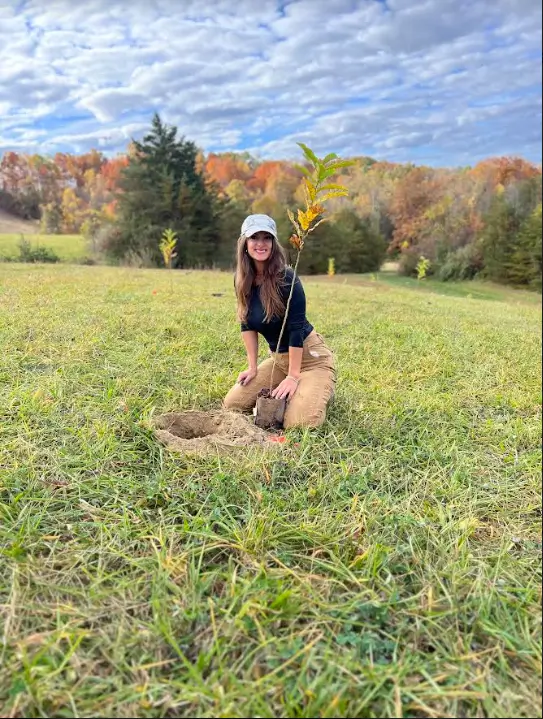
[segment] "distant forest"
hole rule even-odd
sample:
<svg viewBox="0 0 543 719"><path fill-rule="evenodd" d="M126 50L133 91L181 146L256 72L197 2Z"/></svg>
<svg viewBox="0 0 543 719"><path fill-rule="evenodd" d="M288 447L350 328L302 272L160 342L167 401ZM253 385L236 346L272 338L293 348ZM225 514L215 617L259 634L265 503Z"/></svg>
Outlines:
<svg viewBox="0 0 543 719"><path fill-rule="evenodd" d="M160 266L163 262L158 245L164 229L171 228L178 234L177 268L231 268L242 219L250 212L267 213L276 218L282 243L288 249L291 230L286 211L303 204L302 173L295 164L279 160L259 161L247 153L206 154L155 115L148 134L140 141L131 141L125 153L109 159L96 149L81 155L58 153L53 156L5 152L0 163L0 207L17 216L40 221L42 232L53 234L84 234L95 250L111 260L143 266ZM376 271L386 259L398 259L400 272L411 275L422 257L429 261L428 274L445 281L478 277L519 286L541 289L542 220L542 168L518 157L492 157L471 167L449 169L379 161L360 155L337 179L349 189L349 196L328 203L329 219L316 230L301 261L300 272L307 274L326 273L329 258L333 256L337 273Z"/></svg>

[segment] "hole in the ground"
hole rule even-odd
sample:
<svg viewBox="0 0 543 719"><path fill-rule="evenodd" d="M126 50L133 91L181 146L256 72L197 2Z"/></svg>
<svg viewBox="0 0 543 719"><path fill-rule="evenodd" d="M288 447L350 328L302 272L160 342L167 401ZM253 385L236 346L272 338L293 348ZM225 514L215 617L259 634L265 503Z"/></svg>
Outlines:
<svg viewBox="0 0 543 719"><path fill-rule="evenodd" d="M179 413L168 413L158 416L155 420L155 434L160 441L172 450L187 453L205 454L211 451L215 454L218 450L254 446L278 446L268 442L269 435L263 430L256 426L251 419L237 412L222 411L214 411L206 412L193 410Z"/></svg>
<svg viewBox="0 0 543 719"><path fill-rule="evenodd" d="M172 414L169 421L166 421L163 428L176 437L187 440L206 437L212 435L217 434L220 424L215 417L211 416L204 412L188 412L186 413Z"/></svg>

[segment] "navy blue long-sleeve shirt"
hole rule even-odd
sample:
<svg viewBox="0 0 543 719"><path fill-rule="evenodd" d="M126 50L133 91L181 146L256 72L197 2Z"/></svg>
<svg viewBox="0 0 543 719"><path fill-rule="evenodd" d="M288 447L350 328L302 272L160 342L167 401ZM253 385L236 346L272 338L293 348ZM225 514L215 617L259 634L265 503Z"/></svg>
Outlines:
<svg viewBox="0 0 543 719"><path fill-rule="evenodd" d="M265 310L260 298L260 286L253 286L248 302L248 312L246 321L241 324L241 331L256 331L265 338L272 352L288 353L289 347L302 347L305 340L313 329L306 316L306 302L305 293L300 279L296 276L294 283L294 289L291 301L285 329L279 349L277 345L284 317L275 317L269 322L265 322ZM284 281L279 288L286 308L287 302L294 276L294 271L290 268L286 268Z"/></svg>

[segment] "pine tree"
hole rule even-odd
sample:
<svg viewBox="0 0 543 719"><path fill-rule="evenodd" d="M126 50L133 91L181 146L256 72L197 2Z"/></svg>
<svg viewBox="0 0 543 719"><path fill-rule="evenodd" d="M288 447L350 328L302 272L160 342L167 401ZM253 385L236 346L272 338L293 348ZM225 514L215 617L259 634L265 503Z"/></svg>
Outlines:
<svg viewBox="0 0 543 719"><path fill-rule="evenodd" d="M506 266L507 280L514 284L527 285L541 289L542 271L542 205L540 204L523 223L516 238L515 246L510 259Z"/></svg>
<svg viewBox="0 0 543 719"><path fill-rule="evenodd" d="M362 219L352 210L346 209L336 215L334 225L336 232L339 236L336 254L336 267L338 272L362 273L378 271L385 258L387 245L385 240L376 227L372 225L370 219Z"/></svg>
<svg viewBox="0 0 543 719"><path fill-rule="evenodd" d="M206 187L204 178L197 168L197 149L194 143L177 137L177 128L163 123L158 114L154 115L150 132L140 141L133 142L129 163L121 175L118 203L117 240L110 249L111 254L121 257L130 253L142 256L157 265L161 264L159 241L165 228L170 228L177 233L179 239L176 251L176 267L193 266L211 267L219 238L214 194Z"/></svg>
<svg viewBox="0 0 543 719"><path fill-rule="evenodd" d="M519 229L520 222L518 214L512 206L507 201L503 194L498 194L493 198L491 206L484 219L484 227L480 240L480 245L484 263L483 275L487 278L497 282L508 282L508 272L507 267L510 263L515 249L515 239Z"/></svg>

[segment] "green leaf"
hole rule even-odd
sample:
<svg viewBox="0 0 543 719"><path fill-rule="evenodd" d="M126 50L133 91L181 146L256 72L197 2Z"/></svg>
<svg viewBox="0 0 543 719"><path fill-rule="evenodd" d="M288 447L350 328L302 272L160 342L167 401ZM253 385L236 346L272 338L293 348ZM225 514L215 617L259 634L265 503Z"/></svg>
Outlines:
<svg viewBox="0 0 543 719"><path fill-rule="evenodd" d="M297 144L301 147L306 157L315 167L319 167L321 165L320 161L313 151L306 145L304 143L298 142Z"/></svg>
<svg viewBox="0 0 543 719"><path fill-rule="evenodd" d="M331 161L332 160L339 159L338 155L335 153L328 153L330 154L326 155L322 162L325 165Z"/></svg>
<svg viewBox="0 0 543 719"><path fill-rule="evenodd" d="M312 172L307 168L299 164L295 164L294 167L302 172L306 177L311 178L312 176Z"/></svg>
<svg viewBox="0 0 543 719"><path fill-rule="evenodd" d="M12 698L26 691L26 685L24 681L20 678L16 678L13 682L9 690L9 696Z"/></svg>
<svg viewBox="0 0 543 719"><path fill-rule="evenodd" d="M342 161L335 162L332 164L327 166L327 169L333 170L334 171L343 167L349 167L354 165L357 163L353 160L340 160Z"/></svg>
<svg viewBox="0 0 543 719"><path fill-rule="evenodd" d="M319 183L323 180L336 174L335 170L336 169L323 167L319 173L318 177Z"/></svg>
<svg viewBox="0 0 543 719"><path fill-rule="evenodd" d="M272 609L279 609L284 606L288 599L292 593L292 590L287 589L278 595L275 599L270 605Z"/></svg>

